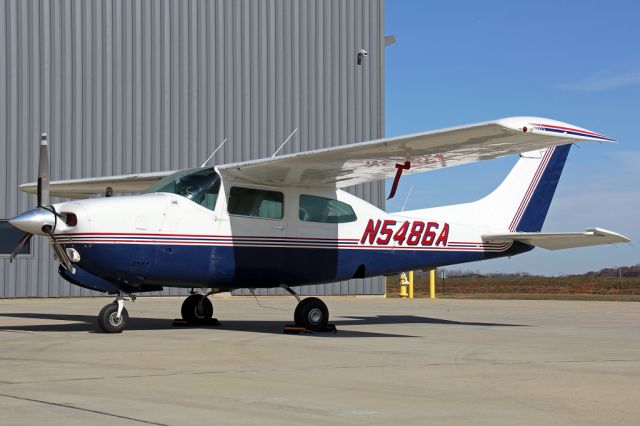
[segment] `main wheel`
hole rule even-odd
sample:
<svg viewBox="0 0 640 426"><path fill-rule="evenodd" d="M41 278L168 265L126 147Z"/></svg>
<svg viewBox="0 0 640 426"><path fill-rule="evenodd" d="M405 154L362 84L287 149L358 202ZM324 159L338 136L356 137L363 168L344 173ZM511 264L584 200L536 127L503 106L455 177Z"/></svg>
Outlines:
<svg viewBox="0 0 640 426"><path fill-rule="evenodd" d="M121 333L127 325L129 318L126 308L123 308L119 319L117 316L118 304L114 302L103 307L98 316L98 322L100 329L106 333Z"/></svg>
<svg viewBox="0 0 640 426"><path fill-rule="evenodd" d="M326 304L321 300L315 297L311 297L302 300L297 306L294 315L294 320L297 326L301 326L314 331L321 331L325 329L329 319L329 313Z"/></svg>
<svg viewBox="0 0 640 426"><path fill-rule="evenodd" d="M182 304L181 311L182 318L186 321L193 324L200 324L205 323L213 317L213 304L207 297L199 294L194 294L187 297Z"/></svg>

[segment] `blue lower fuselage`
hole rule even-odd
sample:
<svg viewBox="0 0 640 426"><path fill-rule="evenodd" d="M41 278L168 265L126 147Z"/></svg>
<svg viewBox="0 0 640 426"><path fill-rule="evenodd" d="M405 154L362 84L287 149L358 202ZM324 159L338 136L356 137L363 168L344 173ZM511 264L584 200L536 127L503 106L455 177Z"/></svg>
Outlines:
<svg viewBox="0 0 640 426"><path fill-rule="evenodd" d="M125 287L130 291L150 289L154 286L228 288L262 288L275 287L285 284L292 286L324 283L397 273L402 271L435 267L514 255L529 251L533 247L515 242L508 249L498 252L446 250L349 249L335 248L255 247L201 245L106 244L64 244L76 249L81 255L78 274L73 275L61 270L62 277L75 284L102 291Z"/></svg>

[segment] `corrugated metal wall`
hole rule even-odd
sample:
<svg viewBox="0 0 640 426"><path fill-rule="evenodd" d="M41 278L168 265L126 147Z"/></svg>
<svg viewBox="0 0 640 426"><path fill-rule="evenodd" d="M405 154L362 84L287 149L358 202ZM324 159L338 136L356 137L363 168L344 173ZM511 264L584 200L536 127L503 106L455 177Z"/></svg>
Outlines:
<svg viewBox="0 0 640 426"><path fill-rule="evenodd" d="M35 197L18 192L18 184L36 179L38 138L42 131L50 134L51 176L53 180L194 167L201 164L225 136L231 140L214 158L219 163L270 156L295 127L299 129L282 154L378 138L384 134L383 66L384 62L383 0L271 0L184 0L180 1L146 0L1 0L0 5L0 160L3 167L0 189L0 218L8 218L35 205ZM9 265L7 258L0 261L0 297L94 295L59 278L46 241L37 237L32 258L22 258ZM314 294L354 293L383 294L382 278L308 287L302 291ZM354 193L380 206L384 204L384 183L374 183L358 187ZM356 65L356 54L362 47L370 53L361 66Z"/></svg>

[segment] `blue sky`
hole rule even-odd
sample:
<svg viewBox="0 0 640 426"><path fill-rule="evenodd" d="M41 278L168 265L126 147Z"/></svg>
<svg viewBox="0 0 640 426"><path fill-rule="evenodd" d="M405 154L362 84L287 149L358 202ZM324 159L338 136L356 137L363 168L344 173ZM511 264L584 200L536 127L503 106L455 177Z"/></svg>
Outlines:
<svg viewBox="0 0 640 426"><path fill-rule="evenodd" d="M562 120L615 138L619 144L582 143L572 148L544 227L543 231L580 231L587 227L598 226L625 234L635 241L634 245L605 246L552 252L541 249L509 259L499 259L456 266L452 269L467 269L485 272L525 272L549 275L579 273L604 267L640 264L640 67L640 1L539 1L533 2L493 1L427 1L385 0L385 34L394 34L398 42L386 49L386 135L391 136L517 115L532 115ZM474 200L491 191L504 177L515 162L515 158L505 158L465 166L403 177L396 196L387 203L387 211L400 211L410 188L415 187L407 203L407 210Z"/></svg>

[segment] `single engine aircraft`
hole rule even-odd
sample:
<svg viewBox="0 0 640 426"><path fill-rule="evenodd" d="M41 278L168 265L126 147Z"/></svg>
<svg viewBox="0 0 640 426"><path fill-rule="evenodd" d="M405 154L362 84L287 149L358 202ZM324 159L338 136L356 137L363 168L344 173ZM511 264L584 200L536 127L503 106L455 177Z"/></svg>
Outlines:
<svg viewBox="0 0 640 426"><path fill-rule="evenodd" d="M37 194L37 207L12 218L10 223L25 232L13 256L35 234L49 238L62 277L74 285L116 295L116 300L102 309L97 321L104 332L122 332L129 318L124 302L139 292L157 291L166 286L199 289L185 299L180 312L185 320L196 323L209 320L214 314L210 294L236 289L282 287L299 300L293 316L296 324L312 330L323 330L329 318L328 307L317 297L300 298L291 287L398 273L402 271L429 268L520 254L538 247L552 250L631 241L622 235L595 227L581 232L552 233L540 232L572 143L580 141L612 142L609 137L563 122L537 117L513 117L493 121L255 160L193 169L49 182L48 145L46 134L41 138L38 182L23 184L21 190ZM519 155L518 161L502 183L486 197L469 203L394 213L388 213L341 189L350 185L395 177L401 169L408 173L425 172L509 155ZM50 196L67 198L72 200L51 205Z"/></svg>

